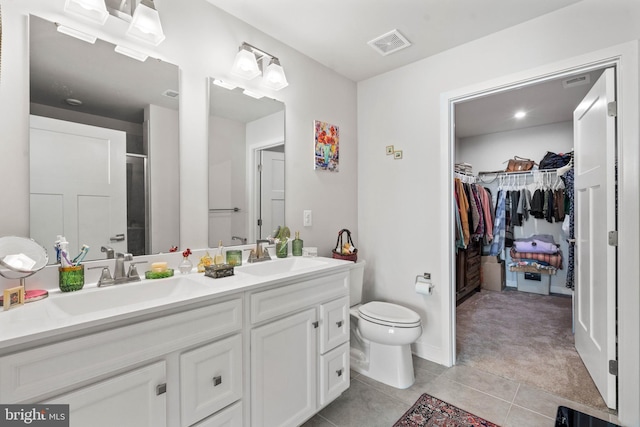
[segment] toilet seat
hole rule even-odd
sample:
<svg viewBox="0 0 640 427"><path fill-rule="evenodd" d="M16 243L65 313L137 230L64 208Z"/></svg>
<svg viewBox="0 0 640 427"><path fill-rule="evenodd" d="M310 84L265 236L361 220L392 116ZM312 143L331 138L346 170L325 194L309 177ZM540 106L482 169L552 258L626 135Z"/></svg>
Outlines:
<svg viewBox="0 0 640 427"><path fill-rule="evenodd" d="M385 326L403 328L412 328L419 327L421 323L421 317L414 311L402 306L390 303L377 301L373 301L358 307L358 312L361 318L368 321Z"/></svg>

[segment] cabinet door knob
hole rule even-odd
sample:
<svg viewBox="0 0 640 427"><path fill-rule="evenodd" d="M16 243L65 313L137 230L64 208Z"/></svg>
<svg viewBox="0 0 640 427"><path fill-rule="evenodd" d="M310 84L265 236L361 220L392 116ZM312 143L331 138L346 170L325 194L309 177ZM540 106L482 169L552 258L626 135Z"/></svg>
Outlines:
<svg viewBox="0 0 640 427"><path fill-rule="evenodd" d="M317 321L313 322L312 323L312 324L314 328L318 328L319 326L319 322Z"/></svg>
<svg viewBox="0 0 640 427"><path fill-rule="evenodd" d="M214 387L220 385L222 382L222 378L221 376L217 376L213 378L213 383Z"/></svg>
<svg viewBox="0 0 640 427"><path fill-rule="evenodd" d="M341 328L343 324L343 321L341 320L339 321L337 321L336 324L338 328Z"/></svg>
<svg viewBox="0 0 640 427"><path fill-rule="evenodd" d="M157 385L156 390L156 394L159 395L164 394L166 391L167 386L166 383L162 383L164 384Z"/></svg>
<svg viewBox="0 0 640 427"><path fill-rule="evenodd" d="M336 371L338 377L342 376L343 372L343 369L340 369Z"/></svg>

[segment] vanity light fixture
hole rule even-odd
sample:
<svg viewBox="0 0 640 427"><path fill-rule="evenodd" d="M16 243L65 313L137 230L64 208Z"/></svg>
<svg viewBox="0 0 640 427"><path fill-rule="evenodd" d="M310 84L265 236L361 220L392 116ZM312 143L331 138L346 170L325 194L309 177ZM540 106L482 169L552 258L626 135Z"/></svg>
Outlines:
<svg viewBox="0 0 640 427"><path fill-rule="evenodd" d="M124 55L142 62L146 61L147 57L149 56L145 54L130 48L118 45L117 44L114 50L116 52Z"/></svg>
<svg viewBox="0 0 640 427"><path fill-rule="evenodd" d="M288 84L284 71L280 63L278 58L243 41L236 56L231 70L231 74L249 80L253 79L263 73L262 85L266 87L275 90L279 90L287 86ZM264 64L267 59L269 60L268 64Z"/></svg>
<svg viewBox="0 0 640 427"><path fill-rule="evenodd" d="M150 44L157 47L165 38L158 12L155 8L153 0L141 0L135 8L129 27L126 34L133 38Z"/></svg>
<svg viewBox="0 0 640 427"><path fill-rule="evenodd" d="M282 67L279 62L278 58L272 58L269 63L265 71L263 78L263 85L274 90L280 90L288 85L284 71Z"/></svg>
<svg viewBox="0 0 640 427"><path fill-rule="evenodd" d="M97 38L96 37L69 27L58 24L56 24L57 30L59 32L73 37L91 44L94 44Z"/></svg>
<svg viewBox="0 0 640 427"><path fill-rule="evenodd" d="M240 48L235 58L231 71L232 74L247 80L250 80L256 77L260 74L260 68L259 68L256 56L252 50L250 45L243 43Z"/></svg>
<svg viewBox="0 0 640 427"><path fill-rule="evenodd" d="M64 8L64 11L76 15L103 26L109 14L106 7L104 0L66 0Z"/></svg>

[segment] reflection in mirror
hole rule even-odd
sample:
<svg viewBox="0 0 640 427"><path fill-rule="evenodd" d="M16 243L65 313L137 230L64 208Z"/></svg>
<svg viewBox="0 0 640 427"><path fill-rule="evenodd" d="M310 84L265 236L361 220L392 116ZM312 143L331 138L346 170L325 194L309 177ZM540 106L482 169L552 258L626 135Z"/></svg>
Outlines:
<svg viewBox="0 0 640 427"><path fill-rule="evenodd" d="M149 161L173 162L177 171L178 130L178 67L152 58L142 62L116 53L112 44L99 40L91 44L60 33L56 29L56 24L30 15L30 85L31 119L30 142L30 236L46 247L51 247L60 234L69 241L69 250L73 255L85 244L91 247L86 260L105 258L100 247L111 247L117 252L139 255L168 250L170 245L164 242L159 246L163 236L150 233L149 182Z"/></svg>
<svg viewBox="0 0 640 427"><path fill-rule="evenodd" d="M209 161L209 247L217 247L220 240L224 246L229 246L253 243L258 238L266 238L279 225L284 224L284 103L265 97L258 99L245 95L241 88L227 89L214 84L212 78L210 86Z"/></svg>

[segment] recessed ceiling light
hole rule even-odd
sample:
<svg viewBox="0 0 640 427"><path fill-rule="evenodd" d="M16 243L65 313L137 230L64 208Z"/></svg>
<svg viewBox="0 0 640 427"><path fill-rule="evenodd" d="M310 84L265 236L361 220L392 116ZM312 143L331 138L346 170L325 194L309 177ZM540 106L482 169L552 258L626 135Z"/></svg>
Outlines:
<svg viewBox="0 0 640 427"><path fill-rule="evenodd" d="M526 112L522 111L519 111L515 113L514 116L516 119L521 119L525 117L526 116Z"/></svg>

